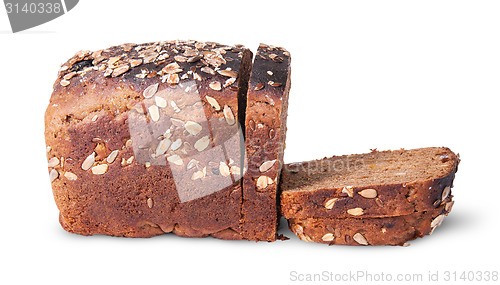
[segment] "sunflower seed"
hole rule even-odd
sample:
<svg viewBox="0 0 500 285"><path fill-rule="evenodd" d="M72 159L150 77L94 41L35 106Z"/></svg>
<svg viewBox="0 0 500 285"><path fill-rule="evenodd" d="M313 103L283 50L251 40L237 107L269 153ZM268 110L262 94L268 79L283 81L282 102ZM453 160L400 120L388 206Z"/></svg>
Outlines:
<svg viewBox="0 0 500 285"><path fill-rule="evenodd" d="M441 225L441 224L444 220L446 215L442 214L438 216L431 222L431 227L434 228Z"/></svg>
<svg viewBox="0 0 500 285"><path fill-rule="evenodd" d="M187 121L184 126L187 131L192 135L196 135L201 132L202 128L203 127L199 124L195 122L191 121Z"/></svg>
<svg viewBox="0 0 500 285"><path fill-rule="evenodd" d="M299 234L298 237L302 240L306 242L311 242L313 241L308 235L304 234Z"/></svg>
<svg viewBox="0 0 500 285"><path fill-rule="evenodd" d="M333 198L328 200L327 200L325 204L325 208L328 209L332 209L334 205L338 199L339 198Z"/></svg>
<svg viewBox="0 0 500 285"><path fill-rule="evenodd" d="M233 84L236 80L237 79L233 77L228 79L227 79L224 84L223 87L225 88Z"/></svg>
<svg viewBox="0 0 500 285"><path fill-rule="evenodd" d="M273 139L275 137L275 133L276 133L274 129L270 129L269 134L268 134L270 139Z"/></svg>
<svg viewBox="0 0 500 285"><path fill-rule="evenodd" d="M123 74L127 72L130 68L128 65L122 65L118 67L113 70L112 77L116 77Z"/></svg>
<svg viewBox="0 0 500 285"><path fill-rule="evenodd" d="M327 242L332 241L333 241L335 237L333 233L325 233L327 234L323 235L322 240Z"/></svg>
<svg viewBox="0 0 500 285"><path fill-rule="evenodd" d="M171 121L174 126L178 127L182 127L184 126L184 122L181 120L175 118L171 118Z"/></svg>
<svg viewBox="0 0 500 285"><path fill-rule="evenodd" d="M237 77L238 75L239 74L235 71L231 70L218 70L217 72L222 75L228 77Z"/></svg>
<svg viewBox="0 0 500 285"><path fill-rule="evenodd" d="M266 161L263 163L262 164L259 168L260 172L265 172L267 171L275 164L276 160L269 160L271 161Z"/></svg>
<svg viewBox="0 0 500 285"><path fill-rule="evenodd" d="M256 186L260 189L264 189L270 184L272 184L273 180L267 176L263 176L265 175L261 176L257 179ZM272 183L269 183L270 182Z"/></svg>
<svg viewBox="0 0 500 285"><path fill-rule="evenodd" d="M70 81L64 79L60 81L60 85L64 87L68 86L70 83Z"/></svg>
<svg viewBox="0 0 500 285"><path fill-rule="evenodd" d="M179 74L169 74L168 78L166 82L170 84L175 84L179 83L180 79L178 75Z"/></svg>
<svg viewBox="0 0 500 285"><path fill-rule="evenodd" d="M118 150L115 150L111 152L106 159L106 161L110 164L114 162L119 152Z"/></svg>
<svg viewBox="0 0 500 285"><path fill-rule="evenodd" d="M130 156L132 157L129 157L126 161L127 164L131 164L133 162L134 158L134 156Z"/></svg>
<svg viewBox="0 0 500 285"><path fill-rule="evenodd" d="M155 96L155 102L157 106L161 108L165 108L167 106L167 102L164 98L157 96Z"/></svg>
<svg viewBox="0 0 500 285"><path fill-rule="evenodd" d="M377 192L375 189L365 189L363 190L358 192L358 194L365 198L370 199L376 198L378 193Z"/></svg>
<svg viewBox="0 0 500 285"><path fill-rule="evenodd" d="M195 48L199 49L203 49L207 44L204 42L197 42L194 44Z"/></svg>
<svg viewBox="0 0 500 285"><path fill-rule="evenodd" d="M121 59L121 56L117 56L109 58L108 62L108 66L112 67L113 66Z"/></svg>
<svg viewBox="0 0 500 285"><path fill-rule="evenodd" d="M226 177L230 175L230 170L228 165L224 162L220 162L219 167L219 172L222 176Z"/></svg>
<svg viewBox="0 0 500 285"><path fill-rule="evenodd" d="M431 227L431 229L429 233L429 235L432 235L436 228L437 227Z"/></svg>
<svg viewBox="0 0 500 285"><path fill-rule="evenodd" d="M148 87L143 91L143 95L145 98L149 98L153 97L156 93L158 89L159 84L157 83L152 85L151 85Z"/></svg>
<svg viewBox="0 0 500 285"><path fill-rule="evenodd" d="M138 66L142 64L142 59L132 59L131 61L130 59L130 64L132 68Z"/></svg>
<svg viewBox="0 0 500 285"><path fill-rule="evenodd" d="M113 72L113 70L109 68L107 68L104 73L104 77L106 77L110 76Z"/></svg>
<svg viewBox="0 0 500 285"><path fill-rule="evenodd" d="M208 96L205 96L206 99L209 104L217 111L219 111L221 109L219 104L216 99L207 95Z"/></svg>
<svg viewBox="0 0 500 285"><path fill-rule="evenodd" d="M133 144L131 139L128 139L125 143L125 147L127 147L127 148L132 146L132 144Z"/></svg>
<svg viewBox="0 0 500 285"><path fill-rule="evenodd" d="M85 171L90 169L94 163L95 161L95 152L92 152L83 162L81 166L82 169L85 170Z"/></svg>
<svg viewBox="0 0 500 285"><path fill-rule="evenodd" d="M149 107L148 110L150 114L151 118L154 122L156 122L158 121L160 116L158 106L154 105L153 105Z"/></svg>
<svg viewBox="0 0 500 285"><path fill-rule="evenodd" d="M347 210L347 213L354 216L359 216L364 214L363 209L358 207L359 208L355 208Z"/></svg>
<svg viewBox="0 0 500 285"><path fill-rule="evenodd" d="M338 229L331 230L335 232L335 236L336 238L340 238L341 237L341 233L340 229L336 228Z"/></svg>
<svg viewBox="0 0 500 285"><path fill-rule="evenodd" d="M221 83L217 81L212 81L214 82L210 82L209 85L210 88L216 91L220 91L221 89Z"/></svg>
<svg viewBox="0 0 500 285"><path fill-rule="evenodd" d="M210 142L209 136L205 136L203 137L197 141L196 142L194 145L195 149L199 151L200 152L207 148Z"/></svg>
<svg viewBox="0 0 500 285"><path fill-rule="evenodd" d="M59 174L57 170L53 169L50 172L49 176L50 180L50 182L52 182L59 177Z"/></svg>
<svg viewBox="0 0 500 285"><path fill-rule="evenodd" d="M350 244L351 238L349 235L345 235L344 239L345 239L346 244Z"/></svg>
<svg viewBox="0 0 500 285"><path fill-rule="evenodd" d="M167 129L163 135L164 138L170 138L172 135L172 131L171 129Z"/></svg>
<svg viewBox="0 0 500 285"><path fill-rule="evenodd" d="M152 208L154 204L153 200L150 198L148 198L147 201L147 206L150 208Z"/></svg>
<svg viewBox="0 0 500 285"><path fill-rule="evenodd" d="M178 73L183 71L183 70L176 61L165 66L162 70L165 73L169 74L173 74Z"/></svg>
<svg viewBox="0 0 500 285"><path fill-rule="evenodd" d="M303 234L303 227L299 225L296 225L294 228L294 232L297 234Z"/></svg>
<svg viewBox="0 0 500 285"><path fill-rule="evenodd" d="M241 175L241 171L240 167L235 166L231 166L230 169L231 174L236 175Z"/></svg>
<svg viewBox="0 0 500 285"><path fill-rule="evenodd" d="M160 54L157 59L157 61L162 61L168 58L169 58L169 54L167 52L163 52L165 53Z"/></svg>
<svg viewBox="0 0 500 285"><path fill-rule="evenodd" d="M69 172L65 172L64 175L64 177L68 178L67 179L72 181L77 180L77 175L73 173Z"/></svg>
<svg viewBox="0 0 500 285"><path fill-rule="evenodd" d="M96 175L101 175L107 172L108 168L108 165L106 164L100 164L102 165L97 165L91 168L92 173Z"/></svg>
<svg viewBox="0 0 500 285"><path fill-rule="evenodd" d="M189 63L193 63L196 62L202 58L202 56L200 55L197 55L193 56L187 59L188 64Z"/></svg>
<svg viewBox="0 0 500 285"><path fill-rule="evenodd" d="M167 151L171 144L171 140L169 139L162 139L157 146L156 150L155 151L156 156L159 156L165 154L166 150Z"/></svg>
<svg viewBox="0 0 500 285"><path fill-rule="evenodd" d="M144 64L150 63L154 61L157 58L158 54L159 53L154 52L149 54L148 54L144 56L143 60Z"/></svg>
<svg viewBox="0 0 500 285"><path fill-rule="evenodd" d="M179 155L172 155L167 157L167 161L168 161L176 165L182 166L183 165L183 161L180 157Z"/></svg>
<svg viewBox="0 0 500 285"><path fill-rule="evenodd" d="M200 75L198 73L194 72L193 75L193 79L197 80L202 81L202 79Z"/></svg>
<svg viewBox="0 0 500 285"><path fill-rule="evenodd" d="M258 83L255 87L254 90L257 91L262 89L266 86L262 83Z"/></svg>
<svg viewBox="0 0 500 285"><path fill-rule="evenodd" d="M265 94L265 97L269 102L272 106L275 106L275 102L269 95Z"/></svg>
<svg viewBox="0 0 500 285"><path fill-rule="evenodd" d="M448 198L449 195L451 191L451 187L450 186L446 186L443 191L442 193L441 200L443 201L447 198Z"/></svg>
<svg viewBox="0 0 500 285"><path fill-rule="evenodd" d="M195 180L200 179L204 177L204 175L203 171L197 171L195 172L194 172L191 178L193 180Z"/></svg>
<svg viewBox="0 0 500 285"><path fill-rule="evenodd" d="M347 187L343 187L342 192L342 193L346 193L349 197L353 197L353 187L351 186L345 186Z"/></svg>
<svg viewBox="0 0 500 285"><path fill-rule="evenodd" d="M197 160L193 159L191 159L188 163L186 169L188 170L192 169L198 165L200 163Z"/></svg>
<svg viewBox="0 0 500 285"><path fill-rule="evenodd" d="M66 80L69 80L74 77L77 73L75 72L71 72L67 74L62 77Z"/></svg>
<svg viewBox="0 0 500 285"><path fill-rule="evenodd" d="M170 104L173 109L176 113L179 113L181 110L177 105L175 102L176 101L170 101Z"/></svg>
<svg viewBox="0 0 500 285"><path fill-rule="evenodd" d="M175 55L177 56L174 56L174 59L179 62L185 62L189 59L187 57L179 55Z"/></svg>
<svg viewBox="0 0 500 285"><path fill-rule="evenodd" d="M228 105L225 105L223 110L224 116L228 125L232 125L235 124L235 120L234 115L231 109Z"/></svg>
<svg viewBox="0 0 500 285"><path fill-rule="evenodd" d="M170 145L171 150L175 151L176 150L182 145L182 141L180 138L176 140L171 144L171 147Z"/></svg>
<svg viewBox="0 0 500 285"><path fill-rule="evenodd" d="M358 244L363 245L368 245L368 241L366 239L362 234L358 233L357 233L353 236L353 240L357 242Z"/></svg>
<svg viewBox="0 0 500 285"><path fill-rule="evenodd" d="M58 163L60 162L58 158L56 157L52 157L48 162L48 167L54 167L60 164Z"/></svg>
<svg viewBox="0 0 500 285"><path fill-rule="evenodd" d="M215 71L209 67L207 66L205 66L200 69L200 70L205 73L213 75L215 75Z"/></svg>

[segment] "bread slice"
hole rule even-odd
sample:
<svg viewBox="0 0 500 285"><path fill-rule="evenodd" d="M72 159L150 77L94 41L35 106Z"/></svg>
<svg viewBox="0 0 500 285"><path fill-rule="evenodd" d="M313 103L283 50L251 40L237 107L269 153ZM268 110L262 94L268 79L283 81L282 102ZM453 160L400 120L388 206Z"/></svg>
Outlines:
<svg viewBox="0 0 500 285"><path fill-rule="evenodd" d="M247 164L247 170L244 175L243 186L242 229L243 236L247 239L270 241L276 240L277 232L277 224L279 212L277 202L277 186L283 163L283 155L286 132L286 125L288 102L288 96L290 88L290 54L282 48L261 44L258 49L253 65L246 102L241 103L246 104L245 133L245 140Z"/></svg>
<svg viewBox="0 0 500 285"><path fill-rule="evenodd" d="M242 130L238 121L239 113L238 94L245 94L252 60L252 52L241 46L228 46L207 42L185 41L170 41L141 44L125 44L94 52L81 51L64 64L59 72L45 117L45 135L51 182L56 203L60 211L60 223L66 231L86 235L100 234L133 237L149 237L169 232L188 237L212 236L224 239L242 239L240 228L242 200L241 175Z"/></svg>
<svg viewBox="0 0 500 285"><path fill-rule="evenodd" d="M348 218L344 219L326 218L293 218L288 220L290 229L302 240L333 245L406 245L406 242L432 233L436 227L440 225L451 210L454 201L451 201L434 209L422 212L418 212L407 215L391 217L371 218Z"/></svg>
<svg viewBox="0 0 500 285"><path fill-rule="evenodd" d="M379 151L363 154L339 156L306 162L289 164L283 169L281 185L281 214L288 219L327 218L391 217L407 215L417 212L429 211L449 202L451 198L451 189L459 161L458 157L450 149L442 147L433 147L409 150Z"/></svg>

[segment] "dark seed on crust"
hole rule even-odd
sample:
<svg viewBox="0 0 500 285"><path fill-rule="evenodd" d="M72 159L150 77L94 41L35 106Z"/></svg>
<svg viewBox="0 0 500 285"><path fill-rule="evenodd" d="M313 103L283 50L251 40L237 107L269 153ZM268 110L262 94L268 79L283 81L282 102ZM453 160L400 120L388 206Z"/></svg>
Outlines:
<svg viewBox="0 0 500 285"><path fill-rule="evenodd" d="M265 85L263 83L259 83L255 86L254 90L258 91L259 90L263 89Z"/></svg>

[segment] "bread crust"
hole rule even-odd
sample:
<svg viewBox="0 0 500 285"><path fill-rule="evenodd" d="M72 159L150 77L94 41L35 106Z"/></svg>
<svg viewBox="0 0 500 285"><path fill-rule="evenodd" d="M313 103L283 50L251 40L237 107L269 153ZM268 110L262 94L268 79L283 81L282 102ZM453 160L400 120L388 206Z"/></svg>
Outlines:
<svg viewBox="0 0 500 285"><path fill-rule="evenodd" d="M332 245L397 245L404 246L409 241L431 234L437 226L439 226L451 209L452 204L448 204L448 206L444 205L432 210L399 216L376 218L348 218L344 219L326 218L293 218L288 220L289 228L301 239L305 241L310 241Z"/></svg>

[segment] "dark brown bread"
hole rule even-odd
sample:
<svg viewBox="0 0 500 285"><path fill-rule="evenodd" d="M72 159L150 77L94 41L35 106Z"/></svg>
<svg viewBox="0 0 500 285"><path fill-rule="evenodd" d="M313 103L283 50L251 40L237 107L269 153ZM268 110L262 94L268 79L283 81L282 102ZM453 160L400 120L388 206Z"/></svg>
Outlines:
<svg viewBox="0 0 500 285"><path fill-rule="evenodd" d="M285 166L282 173L281 192L281 212L284 217L290 219L318 218L385 217L407 215L417 212L429 211L451 200L451 189L460 158L447 148L436 147L410 150L382 151L374 151L370 153L335 157L301 163L290 164Z"/></svg>
<svg viewBox="0 0 500 285"><path fill-rule="evenodd" d="M183 236L196 237L212 236L224 239L243 239L240 228L242 200L241 177L241 133L238 121L238 93L245 94L251 66L251 52L241 46L230 46L192 41L172 41L137 45L127 44L95 52L80 52L62 66L45 117L45 134L52 187L56 203L60 211L60 223L68 231L85 235L101 234L134 237L148 237L170 232ZM250 234L244 238L254 239Z"/></svg>
<svg viewBox="0 0 500 285"><path fill-rule="evenodd" d="M289 228L301 239L305 241L311 241L333 245L405 245L408 241L431 234L437 226L439 226L451 210L454 202L450 201L444 205L432 210L394 217L374 218L349 218L345 219L325 218L307 218L289 219Z"/></svg>
<svg viewBox="0 0 500 285"><path fill-rule="evenodd" d="M261 44L256 54L250 79L246 105L245 141L248 171L244 174L243 185L243 195L242 224L243 236L247 239L274 241L277 236L277 224L279 212L277 202L277 186L283 163L283 155L286 132L286 125L288 102L288 96L290 88L290 55L285 49Z"/></svg>

